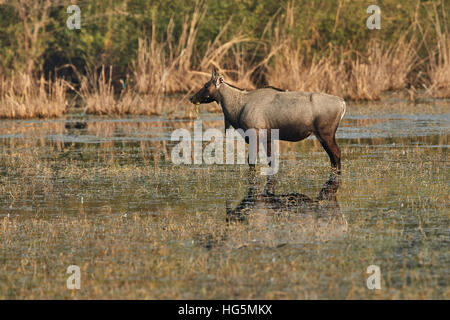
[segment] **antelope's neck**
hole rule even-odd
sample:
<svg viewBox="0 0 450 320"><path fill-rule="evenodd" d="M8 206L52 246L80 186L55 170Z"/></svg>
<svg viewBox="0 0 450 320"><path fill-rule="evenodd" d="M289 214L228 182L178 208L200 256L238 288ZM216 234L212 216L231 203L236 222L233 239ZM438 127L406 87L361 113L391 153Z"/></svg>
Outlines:
<svg viewBox="0 0 450 320"><path fill-rule="evenodd" d="M230 123L236 128L241 111L245 104L246 91L240 90L229 85L223 82L219 89L220 96L218 101L223 111L225 116Z"/></svg>

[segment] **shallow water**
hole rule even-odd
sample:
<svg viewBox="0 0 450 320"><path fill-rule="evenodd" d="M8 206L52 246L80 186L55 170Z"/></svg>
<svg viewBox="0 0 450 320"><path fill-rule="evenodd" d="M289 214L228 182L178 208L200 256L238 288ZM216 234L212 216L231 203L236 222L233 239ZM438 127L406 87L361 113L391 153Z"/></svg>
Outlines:
<svg viewBox="0 0 450 320"><path fill-rule="evenodd" d="M62 120L1 120L0 127L1 160L0 165L0 217L3 221L0 279L10 278L0 286L0 298L49 297L63 298L70 294L60 288L64 280L64 266L55 256L63 254L68 255L72 264L85 264L82 270L92 275L87 282L90 288L79 292L76 297L151 298L449 298L449 184L448 155L450 128L450 103L441 102L420 105L388 104L350 105L337 133L337 140L342 149L343 173L340 178L330 175L328 158L315 137L299 143L281 143L280 172L270 180L259 176L249 176L247 165L173 165L170 160L171 134L177 128L193 129L193 121L138 117L115 119L74 115ZM76 226L92 247L64 242L65 233L58 229L66 223ZM381 268L382 290L369 290L366 285L368 265L377 265ZM222 114L200 113L204 128L223 128ZM146 236L152 239L155 263L160 269L152 272L145 268ZM10 276L23 263L24 255L38 266L45 266L45 276L24 266L18 275ZM50 285L37 290L47 278L61 279L56 289ZM106 267L121 271L113 275L103 273ZM124 255L133 263L132 271L123 261ZM59 239L47 239L52 232L59 235ZM127 227L137 233L131 239ZM69 232L66 239L78 237ZM129 283L126 290L118 284Z"/></svg>

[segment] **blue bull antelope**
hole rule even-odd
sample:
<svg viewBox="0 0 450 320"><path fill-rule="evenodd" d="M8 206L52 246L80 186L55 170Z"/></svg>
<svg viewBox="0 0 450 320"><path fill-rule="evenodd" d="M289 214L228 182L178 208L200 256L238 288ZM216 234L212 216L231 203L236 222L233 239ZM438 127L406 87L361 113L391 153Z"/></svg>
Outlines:
<svg viewBox="0 0 450 320"><path fill-rule="evenodd" d="M318 139L330 158L332 168L340 172L341 166L341 151L335 140L335 134L346 110L346 104L342 98L322 93L296 92L287 92L271 87L248 91L233 86L227 83L222 75L218 75L216 68L213 68L211 79L194 95L189 99L193 104L209 103L215 101L220 105L224 114L225 130L231 126L235 129L247 130L252 129L258 130L263 129L267 130L269 140L271 129L279 129L279 140L295 142L305 139L313 133ZM266 155L271 156L271 143L267 143Z"/></svg>

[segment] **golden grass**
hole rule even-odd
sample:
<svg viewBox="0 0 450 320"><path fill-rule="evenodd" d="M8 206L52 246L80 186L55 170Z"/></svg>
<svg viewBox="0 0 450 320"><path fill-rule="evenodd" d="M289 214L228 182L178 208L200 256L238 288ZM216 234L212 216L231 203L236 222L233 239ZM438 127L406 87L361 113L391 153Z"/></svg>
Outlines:
<svg viewBox="0 0 450 320"><path fill-rule="evenodd" d="M307 43L301 42L292 31L295 27L295 13L294 2L290 2L282 15L275 14L266 26L260 39L253 39L240 33L229 35L230 18L200 57L198 38L200 27L207 9L198 0L192 13L184 18L179 38L174 38L174 20L169 20L165 37L159 39L156 33L156 16L153 17L154 24L150 38L139 39L136 59L130 67L130 74L126 76L126 90L120 93L113 90L118 87L113 81L113 67L89 68L84 75L79 74L81 86L78 92L84 103L85 113L114 116L125 115L166 115L190 118L194 117L186 99L209 79L212 66L217 67L230 83L248 89L256 89L262 82L286 90L323 92L339 96L349 100L379 100L383 92L407 90L411 99L418 97L416 88L425 88L428 95L440 98L450 98L450 51L448 26L440 22L447 19L443 1L441 5L442 13L438 13L435 2L427 9L430 23L433 27L436 44L426 40L431 30L423 30L418 20L412 26L415 36L405 35L392 44L387 44L377 40L370 41L365 49L357 52L349 48L331 46L320 56L310 56ZM36 80L30 75L14 74L8 78L2 77L0 85L0 118L60 117L73 105L66 95L69 84L60 79L54 81ZM422 44L428 51L428 57L419 61L416 51ZM167 99L169 95L182 92L184 96L174 99ZM417 38L418 30L422 33L422 40Z"/></svg>
<svg viewBox="0 0 450 320"><path fill-rule="evenodd" d="M50 118L62 116L71 103L66 94L68 86L64 80L58 79L54 81L47 81L42 77L38 80L24 73L14 74L7 78L3 76L0 80L0 118Z"/></svg>
<svg viewBox="0 0 450 320"><path fill-rule="evenodd" d="M95 95L84 95L88 112L99 114L163 114L164 97L168 94L181 92L186 93L185 98L200 87L209 79L211 67L216 66L232 84L248 89L255 89L262 77L270 85L291 91L298 90L303 91L324 92L340 96L350 100L379 100L383 92L403 90L411 86L413 90L424 78L413 79L412 72L421 65L416 50L419 41L414 37L402 36L394 44L385 44L377 40L370 41L367 48L360 53L350 49L329 47L322 57L305 57L304 43L298 41L292 31L295 26L295 10L293 2L289 3L284 15L277 19L277 15L268 23L260 39L251 39L238 33L223 41L231 20L226 23L201 57L197 55L197 37L201 22L206 13L206 8L197 2L192 15L185 17L180 36L177 41L173 38L174 22L170 19L164 39L157 39L154 23L151 39L139 39L137 58L132 67L132 80L124 95L115 99L110 80L105 79L104 70L98 75L91 73L87 88L94 88ZM428 74L430 84L427 90L437 97L448 97L449 66L448 29L441 30L437 12L433 12L438 40L437 52L430 52ZM267 30L273 30L274 38L270 43L266 41ZM251 52L247 44L253 42L257 45ZM264 52L263 58L255 58L258 51ZM259 78L255 78L256 69L259 73ZM412 27L417 28L418 22Z"/></svg>
<svg viewBox="0 0 450 320"><path fill-rule="evenodd" d="M135 82L135 86L129 89L136 91L138 94L146 96L148 100L149 108L156 114L162 114L162 106L166 89L167 73L163 49L155 40L154 27L152 39L150 42L146 39L139 39L138 48L137 60L133 66L133 79ZM130 99L130 97L123 97L125 98Z"/></svg>
<svg viewBox="0 0 450 320"><path fill-rule="evenodd" d="M180 103L192 92L203 85L209 79L212 66L217 66L221 72L229 76L229 81L234 84L254 88L253 84L250 80L251 73L261 64L256 63L248 68L244 61L246 53L239 51L239 44L249 41L249 39L240 35L236 35L224 43L221 39L227 30L231 20L224 25L221 31L212 42L202 57L195 56L195 51L199 24L206 11L198 2L191 17L187 16L182 26L182 32L177 42L173 38L173 19L168 23L166 39L159 41L156 36L154 23L151 39L139 39L137 57L132 66L132 75L125 92L119 96L115 95L111 78L112 67L106 73L106 67L102 66L101 71L90 70L82 79L80 94L86 105L85 109L87 113L106 115L137 114L146 115L159 115L174 112L174 108L179 109ZM188 93L167 110L164 103L166 95L179 92ZM229 69L221 68L218 61L231 60L232 62ZM192 117L191 110L188 106L184 116Z"/></svg>
<svg viewBox="0 0 450 320"><path fill-rule="evenodd" d="M433 97L448 98L450 97L450 45L448 45L445 54L442 54L440 62L432 64L429 71L429 74L431 82L429 90L431 90ZM450 42L450 38L447 38L447 43Z"/></svg>
<svg viewBox="0 0 450 320"><path fill-rule="evenodd" d="M156 105L160 108L160 105L151 103L155 100L150 99L146 102L145 96L141 96L130 90L126 90L123 94L115 95L114 88L112 82L112 67L109 68L109 72L107 74L105 66L102 66L100 72L92 71L88 71L86 76L81 76L81 84L80 93L85 105L85 112L89 114L108 115L144 114L149 115L158 114L158 110L154 110Z"/></svg>
<svg viewBox="0 0 450 320"><path fill-rule="evenodd" d="M428 91L435 97L446 98L450 98L450 34L448 28L448 24L443 23L443 30L441 27L439 16L437 11L436 4L433 3L433 9L431 15L431 19L433 23L437 40L438 41L436 50L429 50L429 60L428 75L430 79L430 84ZM442 0L441 7L443 20L446 21L447 19L444 3Z"/></svg>
<svg viewBox="0 0 450 320"><path fill-rule="evenodd" d="M392 44L386 44L375 39L369 42L367 47L359 53L349 48L336 48L330 46L322 56L306 57L304 48L307 44L300 42L292 31L295 26L295 10L293 2L289 3L284 14L279 19L276 14L267 25L260 39L252 39L238 33L230 36L225 40L231 20L226 23L201 56L197 53L199 29L207 8L197 1L192 14L186 17L181 27L181 36L174 40L174 20L169 21L165 37L161 39L157 38L154 22L151 38L139 40L136 60L131 67L132 73L125 93L119 97L114 97L110 74L107 78L103 67L100 73L90 72L85 76L83 96L89 113L118 115L123 114L162 114L164 110L164 97L173 93L186 93L185 98L200 87L209 79L212 66L218 68L232 84L248 89L255 89L263 77L269 85L292 91L297 90L323 92L340 96L352 100L378 100L383 92L391 90L397 91L406 89L410 86L415 93L414 86L419 86L424 80L423 76L417 76L417 70L424 61L419 61L416 50L419 42L415 36L406 36L407 32ZM430 50L427 73L429 80L428 91L437 97L448 97L449 66L448 31L446 27L441 31L438 13L434 11L432 15L438 41L435 52ZM265 38L271 29L273 33L273 40L269 41ZM263 57L257 57L256 52L263 52ZM253 42L255 46L250 50L249 42ZM415 22L412 28L417 28L419 23ZM258 77L254 73L258 70Z"/></svg>
<svg viewBox="0 0 450 320"><path fill-rule="evenodd" d="M330 47L325 55L319 59L314 57L309 62L304 54L304 44L298 41L292 32L295 21L293 4L291 3L287 8L285 15L275 28L275 38L274 45L282 48L275 55L272 64L267 67L266 77L269 84L278 87L291 91L298 91L323 92L354 100L378 100L383 91L404 89L408 84L407 77L417 62L417 56L414 48L416 43L415 39L408 40L404 37L400 38L394 45L384 45L376 40L371 41L365 52L361 53L343 49Z"/></svg>
<svg viewBox="0 0 450 320"><path fill-rule="evenodd" d="M416 41L412 39L408 41L403 37L393 45L383 45L376 41L372 42L364 56L358 54L355 60L349 62L351 66L350 71L349 82L344 85L344 97L354 100L376 100L380 99L382 93L388 90L401 90L406 88L408 84L407 79L408 75L414 67L417 60L417 56L414 49Z"/></svg>
<svg viewBox="0 0 450 320"><path fill-rule="evenodd" d="M198 47L197 36L199 29L199 25L207 10L197 2L194 10L192 16L186 17L182 27L182 32L177 42L173 38L173 20L171 20L168 26L166 39L159 46L164 48L164 55L166 59L167 78L165 83L166 93L185 92L192 92L202 86L210 77L212 66L216 66L220 71L230 78L231 83L246 86L252 88L253 84L250 80L251 71L247 66L243 64L242 55L238 52L240 44L250 41L249 38L239 34L234 35L227 41L222 40L228 29L231 19L223 26L221 30L208 46L205 52L202 56L198 56L195 49ZM153 35L151 42L156 42L155 36Z"/></svg>

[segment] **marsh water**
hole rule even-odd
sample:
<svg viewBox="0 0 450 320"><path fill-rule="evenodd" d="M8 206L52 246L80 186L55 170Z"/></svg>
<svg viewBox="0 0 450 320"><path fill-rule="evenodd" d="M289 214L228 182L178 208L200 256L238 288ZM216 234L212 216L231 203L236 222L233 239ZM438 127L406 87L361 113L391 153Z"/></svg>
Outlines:
<svg viewBox="0 0 450 320"><path fill-rule="evenodd" d="M193 131L194 120L168 119L161 117L123 117L118 119L72 114L63 119L43 120L0 120L0 239L0 298L271 298L450 298L449 162L450 102L438 101L416 104L394 101L370 104L351 104L337 132L337 141L341 148L343 172L340 177L331 174L328 156L314 137L298 143L280 143L280 171L271 178L250 175L247 165L174 165L171 160L171 134L175 129L184 128ZM71 264L79 265L84 276L81 290L66 289L66 267ZM197 115L203 122L203 129L223 127L222 114L202 112ZM372 290L367 287L368 269L372 265L379 266L382 288Z"/></svg>

